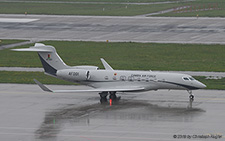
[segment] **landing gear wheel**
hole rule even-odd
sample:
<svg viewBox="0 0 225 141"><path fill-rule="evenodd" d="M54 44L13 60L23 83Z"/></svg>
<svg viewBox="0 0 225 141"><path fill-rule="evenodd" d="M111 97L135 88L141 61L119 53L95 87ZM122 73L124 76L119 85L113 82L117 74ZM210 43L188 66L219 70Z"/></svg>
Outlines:
<svg viewBox="0 0 225 141"><path fill-rule="evenodd" d="M189 98L192 100L194 100L194 95L190 95Z"/></svg>
<svg viewBox="0 0 225 141"><path fill-rule="evenodd" d="M107 98L101 98L100 101L101 104L107 103Z"/></svg>
<svg viewBox="0 0 225 141"><path fill-rule="evenodd" d="M107 103L108 102L107 99L108 92L101 92L100 94L99 92L100 98L100 103L103 104Z"/></svg>
<svg viewBox="0 0 225 141"><path fill-rule="evenodd" d="M194 95L193 95L191 90L188 90L188 93L191 95L189 97L190 101L194 101Z"/></svg>
<svg viewBox="0 0 225 141"><path fill-rule="evenodd" d="M116 94L110 94L109 99L112 99L112 101L115 101L117 97L116 98Z"/></svg>
<svg viewBox="0 0 225 141"><path fill-rule="evenodd" d="M109 97L112 101L113 102L117 102L121 99L120 95L119 97L116 96L116 92L110 92L110 96Z"/></svg>

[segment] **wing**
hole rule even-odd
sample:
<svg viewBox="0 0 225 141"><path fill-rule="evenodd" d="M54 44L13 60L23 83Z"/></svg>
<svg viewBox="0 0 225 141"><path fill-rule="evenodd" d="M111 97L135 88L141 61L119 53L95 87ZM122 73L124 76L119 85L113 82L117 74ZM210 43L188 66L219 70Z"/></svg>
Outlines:
<svg viewBox="0 0 225 141"><path fill-rule="evenodd" d="M112 91L121 92L128 92L141 91L146 90L142 87L129 87L113 88L99 88L95 89L83 90L52 90L48 88L41 83L35 79L34 80L36 84L38 84L39 87L44 91L56 93L69 93L84 92L114 92Z"/></svg>

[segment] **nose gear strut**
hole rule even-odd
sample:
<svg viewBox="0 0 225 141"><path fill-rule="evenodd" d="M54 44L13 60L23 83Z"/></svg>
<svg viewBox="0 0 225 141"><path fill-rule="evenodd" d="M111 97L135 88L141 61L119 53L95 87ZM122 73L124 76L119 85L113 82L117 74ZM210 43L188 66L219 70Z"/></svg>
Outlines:
<svg viewBox="0 0 225 141"><path fill-rule="evenodd" d="M186 91L190 94L189 99L193 101L194 101L194 95L192 94L192 90L188 90Z"/></svg>

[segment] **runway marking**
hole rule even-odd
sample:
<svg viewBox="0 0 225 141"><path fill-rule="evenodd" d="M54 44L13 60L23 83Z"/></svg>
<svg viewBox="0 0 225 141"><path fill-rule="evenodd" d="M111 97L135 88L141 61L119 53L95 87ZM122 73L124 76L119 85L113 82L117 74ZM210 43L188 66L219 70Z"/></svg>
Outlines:
<svg viewBox="0 0 225 141"><path fill-rule="evenodd" d="M225 101L225 98L200 98L198 99L205 100L214 100L221 101Z"/></svg>
<svg viewBox="0 0 225 141"><path fill-rule="evenodd" d="M36 21L40 19L34 19L20 18L0 18L0 22L7 23L26 23Z"/></svg>

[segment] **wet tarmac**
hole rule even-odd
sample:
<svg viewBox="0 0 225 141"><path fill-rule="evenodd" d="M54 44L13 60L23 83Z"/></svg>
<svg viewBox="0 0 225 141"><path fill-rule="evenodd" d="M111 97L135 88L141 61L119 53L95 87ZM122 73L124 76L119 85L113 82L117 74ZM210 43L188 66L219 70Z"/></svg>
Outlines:
<svg viewBox="0 0 225 141"><path fill-rule="evenodd" d="M200 18L192 17L141 17L111 16L76 16L54 15L22 15L4 14L0 14L0 39L18 39L31 40L32 42L36 42L46 40L88 41L95 41L124 42L145 42L168 43L190 43L213 44L225 44L224 40L225 34L225 18L216 18L198 17Z"/></svg>
<svg viewBox="0 0 225 141"><path fill-rule="evenodd" d="M225 106L225 91L211 90L200 90L194 91L195 97L195 101L189 101L187 91L152 91L140 93L118 93L122 98L120 102L114 105L101 105L99 101L99 95L96 93L90 93L54 94L41 91L39 87L35 85L15 84L0 84L0 140L9 141L15 140L20 141L30 141L32 140L39 141L113 141L117 140L124 141L130 140L134 141L145 140L166 140L171 141L175 139L182 140L201 140L204 136L208 140L214 140L216 137L221 140L224 140L225 130L224 126L225 116L224 110ZM82 86L64 86L50 85L49 87L55 89L85 89L88 87Z"/></svg>

